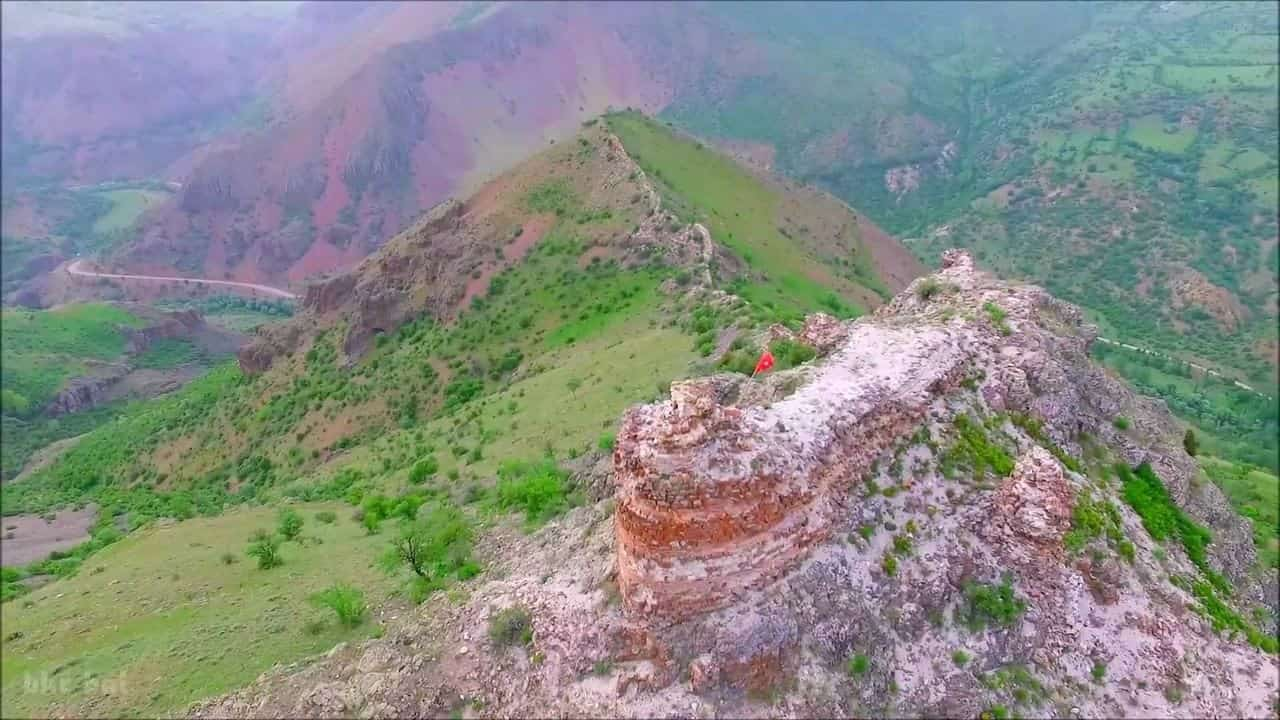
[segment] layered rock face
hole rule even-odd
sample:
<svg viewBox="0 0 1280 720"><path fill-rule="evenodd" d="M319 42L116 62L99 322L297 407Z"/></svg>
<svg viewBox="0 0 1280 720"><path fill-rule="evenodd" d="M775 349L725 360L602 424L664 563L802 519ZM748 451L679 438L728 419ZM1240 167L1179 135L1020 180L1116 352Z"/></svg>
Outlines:
<svg viewBox="0 0 1280 720"><path fill-rule="evenodd" d="M1192 488L1197 466L1175 445L1181 431L1158 403L1137 397L1087 362L1088 345L1097 334L1074 307L1054 299L1040 287L1005 284L975 269L970 255L952 250L943 257L943 272L917 283L871 317L848 323L813 316L799 335L830 354L802 375L795 393L766 407L742 402L729 378L703 378L674 385L671 400L630 410L624 418L615 444L614 465L618 494L616 521L619 583L628 608L639 614L676 620L732 604L748 590L764 587L806 558L812 546L823 541L847 503L849 487L870 472L877 457L917 432L932 407L949 418L948 395L968 373L987 411L1023 413L1039 420L1050 438L1077 454L1082 432L1105 441L1129 464L1151 462L1178 502L1213 529L1217 541L1211 551L1216 564L1258 600L1266 593L1247 576L1254 552L1246 527L1213 486ZM1114 429L1110 419L1122 414L1135 419L1143 433L1126 435Z"/></svg>
<svg viewBox="0 0 1280 720"><path fill-rule="evenodd" d="M762 585L786 571L829 534L833 507L870 469L877 455L916 432L934 399L960 379L968 357L957 337L940 327L921 331L866 324L855 327L842 347L828 358L796 393L768 407L726 407L719 396L729 379L708 378L675 384L668 402L633 409L624 418L615 446L619 583L629 607L643 614L679 616L723 606L748 589Z"/></svg>

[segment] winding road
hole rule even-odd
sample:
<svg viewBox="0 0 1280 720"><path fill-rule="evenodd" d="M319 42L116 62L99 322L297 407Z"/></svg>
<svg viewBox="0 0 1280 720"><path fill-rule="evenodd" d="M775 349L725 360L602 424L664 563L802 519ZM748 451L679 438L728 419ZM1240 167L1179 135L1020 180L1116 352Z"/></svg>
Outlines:
<svg viewBox="0 0 1280 720"><path fill-rule="evenodd" d="M170 276L159 276L103 273L81 268L82 260L75 260L65 268L69 275L84 277L161 282L178 282L231 287L246 289L262 293L272 297L287 299L297 299L297 295L282 289L260 284L232 281Z"/></svg>
<svg viewBox="0 0 1280 720"><path fill-rule="evenodd" d="M1177 362L1182 362L1192 368L1217 378L1231 382L1237 387L1265 399L1271 400L1272 398L1249 385L1224 375L1212 369L1196 363L1178 359L1163 353L1121 342L1104 337L1098 335L1097 340L1105 344L1120 347L1132 351Z"/></svg>

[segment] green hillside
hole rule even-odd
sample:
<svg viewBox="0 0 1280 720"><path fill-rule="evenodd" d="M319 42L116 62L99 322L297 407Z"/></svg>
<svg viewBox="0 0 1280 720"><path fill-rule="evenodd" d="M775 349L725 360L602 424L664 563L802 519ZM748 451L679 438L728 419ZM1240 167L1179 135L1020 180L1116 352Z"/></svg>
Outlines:
<svg viewBox="0 0 1280 720"><path fill-rule="evenodd" d="M69 305L53 310L32 310L4 309L0 318L0 342L3 346L4 358L2 382L5 394L5 414L22 415L45 404L56 393L67 378L83 372L87 360L111 361L123 355L126 341L117 328L123 326L139 327L143 322L126 311L112 305L89 303Z"/></svg>
<svg viewBox="0 0 1280 720"><path fill-rule="evenodd" d="M680 94L662 115L702 136L750 142L772 151L776 167L798 178L818 182L866 212L886 229L908 238L927 263L948 246L970 246L983 264L1005 276L1031 279L1096 313L1109 336L1223 370L1276 396L1277 173L1280 169L1277 145L1277 15L1274 3L1143 3L830 3L738 5L720 2L704 9L698 21L722 25L722 33L751 48L752 73L740 73L730 61L710 62L696 91Z"/></svg>

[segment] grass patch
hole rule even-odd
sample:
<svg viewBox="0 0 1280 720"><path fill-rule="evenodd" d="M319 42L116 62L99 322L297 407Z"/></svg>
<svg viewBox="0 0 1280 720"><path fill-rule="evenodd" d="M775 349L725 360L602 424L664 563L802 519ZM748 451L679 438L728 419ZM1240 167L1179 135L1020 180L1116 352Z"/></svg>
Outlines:
<svg viewBox="0 0 1280 720"><path fill-rule="evenodd" d="M1275 475L1255 466L1202 455L1199 459L1200 465L1208 477L1223 490L1239 513L1250 519L1254 530L1254 541L1258 551L1260 563L1265 567L1273 569L1280 568L1280 479Z"/></svg>
<svg viewBox="0 0 1280 720"><path fill-rule="evenodd" d="M33 590L24 601L5 603L0 611L7 636L19 631L24 637L3 642L4 662L0 667L0 714L6 717L52 715L54 702L66 713L89 716L156 716L180 713L192 701L246 685L266 669L326 651L338 642L363 638L369 631L333 625L313 634L302 631L315 612L309 598L339 579L380 595L390 589L390 581L370 563L383 540L369 537L354 523L318 524L307 531L322 543L317 547L285 546L286 565L270 572L259 572L251 562L224 563L221 555L240 548L253 529L272 525L275 510L263 507L148 529L124 538L88 560L95 570ZM51 694L23 691L24 677L67 679L66 692ZM103 683L119 679L118 692L104 694L95 690L94 678ZM307 512L339 510L335 504L303 505Z"/></svg>
<svg viewBox="0 0 1280 720"><path fill-rule="evenodd" d="M972 582L965 584L966 603L957 617L971 632L977 632L987 627L1011 627L1025 611L1027 606L1024 600L1015 596L1010 577L1005 577L999 586Z"/></svg>
<svg viewBox="0 0 1280 720"><path fill-rule="evenodd" d="M109 210L93 222L92 231L97 234L104 235L131 228L143 212L168 197L169 193L160 191L140 189L118 189L99 192L98 195L110 202Z"/></svg>
<svg viewBox="0 0 1280 720"><path fill-rule="evenodd" d="M69 305L53 310L29 310L7 309L0 311L0 351L4 355L0 368L0 382L7 393L5 414L22 415L40 410L68 378L85 371L84 360L112 360L122 356L126 341L117 326L140 327L143 321L113 305L86 303Z"/></svg>
<svg viewBox="0 0 1280 720"><path fill-rule="evenodd" d="M1216 589L1228 594L1232 591L1227 580L1209 566L1207 558L1207 547L1213 539L1209 530L1190 519L1172 500L1162 482L1146 462L1133 469L1123 464L1116 464L1115 470L1122 483L1122 496L1140 517L1147 532L1157 541L1172 539L1179 541L1193 564L1205 574Z"/></svg>
<svg viewBox="0 0 1280 720"><path fill-rule="evenodd" d="M708 228L717 242L726 245L754 269L767 273L767 279L752 279L734 290L748 301L774 310L780 318L798 319L806 312L824 309L848 316L862 313L855 303L855 285L837 276L817 258L801 250L799 244L778 231L780 198L778 193L730 159L687 138L677 136L658 123L639 114L627 112L608 115L608 124L647 173L687 205Z"/></svg>
<svg viewBox="0 0 1280 720"><path fill-rule="evenodd" d="M1175 122L1169 122L1157 115L1148 115L1130 121L1129 125L1125 133L1125 139L1145 149L1167 154L1180 155L1187 151L1196 138L1198 131L1194 128L1184 128Z"/></svg>
<svg viewBox="0 0 1280 720"><path fill-rule="evenodd" d="M956 441L939 457L939 467L944 476L950 478L954 476L958 467L968 468L975 480L979 480L990 470L999 476L1006 477L1013 471L1014 460L1004 449L990 440L983 425L973 420L969 415L957 415L953 422L957 434Z"/></svg>
<svg viewBox="0 0 1280 720"><path fill-rule="evenodd" d="M203 354L197 346L189 340L178 338L163 338L152 343L146 350L132 358L131 362L135 367L154 369L168 369L197 362L204 359Z"/></svg>
<svg viewBox="0 0 1280 720"><path fill-rule="evenodd" d="M570 481L568 472L560 468L553 461L546 460L537 462L507 461L499 467L497 484L494 491L494 504L502 510L522 512L529 527L537 526L558 515L580 502Z"/></svg>

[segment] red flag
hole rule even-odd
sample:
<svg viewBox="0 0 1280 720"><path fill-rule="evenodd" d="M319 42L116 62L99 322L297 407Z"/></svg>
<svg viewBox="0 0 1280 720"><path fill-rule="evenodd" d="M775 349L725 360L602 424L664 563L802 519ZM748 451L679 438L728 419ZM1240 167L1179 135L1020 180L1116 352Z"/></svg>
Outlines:
<svg viewBox="0 0 1280 720"><path fill-rule="evenodd" d="M774 366L774 359L770 351L766 349L761 356L753 372L753 376L760 373L768 370Z"/></svg>

